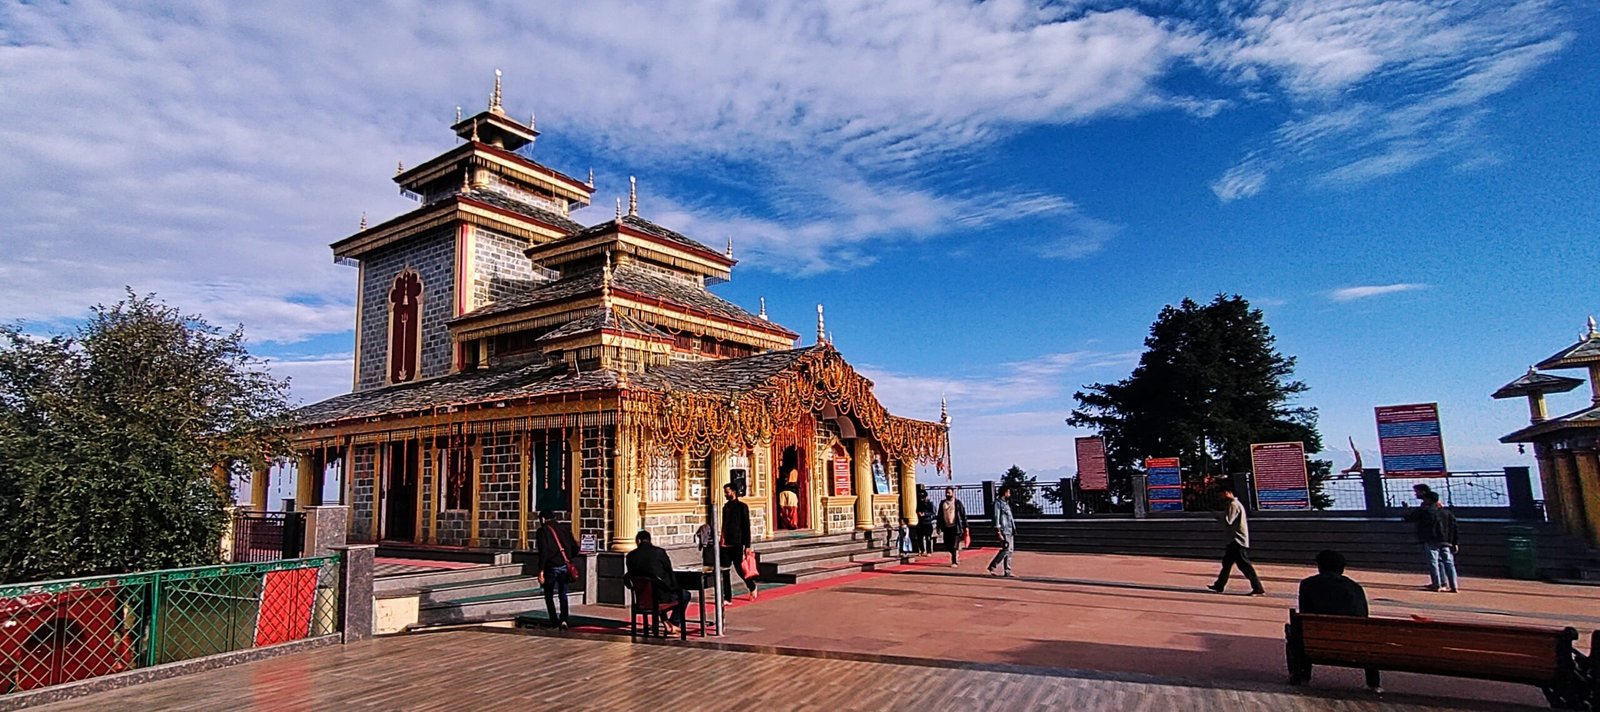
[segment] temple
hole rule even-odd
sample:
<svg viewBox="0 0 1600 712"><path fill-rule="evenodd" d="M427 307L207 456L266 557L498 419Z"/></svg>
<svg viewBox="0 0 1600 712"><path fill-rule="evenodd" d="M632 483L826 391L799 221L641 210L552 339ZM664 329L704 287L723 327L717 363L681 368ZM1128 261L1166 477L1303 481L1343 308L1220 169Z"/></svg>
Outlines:
<svg viewBox="0 0 1600 712"><path fill-rule="evenodd" d="M321 505L324 472L341 471L351 540L512 551L527 549L534 513L555 510L601 549L627 551L641 528L663 546L688 545L724 484L735 484L750 505L755 536L871 530L913 515L916 465L948 466L948 422L918 421L890 414L874 395L872 382L855 371L825 337L820 306L816 342L802 347L797 333L758 314L717 297L708 287L731 279L733 242L721 251L641 217L632 178L626 209L618 200L612 220L586 227L572 216L594 198L593 173L581 180L533 160L537 129L510 117L502 107L499 73L487 109L451 125L460 145L410 169L398 168L393 180L419 207L332 243L334 259L359 270L353 392L300 408L293 415L301 503ZM265 509L267 476L253 481L252 505Z"/></svg>
<svg viewBox="0 0 1600 712"><path fill-rule="evenodd" d="M1584 540L1592 547L1600 547L1600 330L1590 316L1585 333L1576 342L1529 368L1526 374L1498 389L1492 396L1497 399L1526 397L1529 405L1530 424L1501 438L1502 443L1532 443L1544 493L1546 516L1570 534ZM1583 380L1540 372L1565 369L1586 369L1591 389L1591 403L1579 410L1554 418L1548 416L1544 395L1575 390Z"/></svg>

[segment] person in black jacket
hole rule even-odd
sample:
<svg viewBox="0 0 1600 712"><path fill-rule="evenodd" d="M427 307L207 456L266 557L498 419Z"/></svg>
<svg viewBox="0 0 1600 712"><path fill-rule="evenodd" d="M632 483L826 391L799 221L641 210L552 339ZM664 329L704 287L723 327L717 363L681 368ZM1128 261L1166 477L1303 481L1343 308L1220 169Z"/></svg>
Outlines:
<svg viewBox="0 0 1600 712"><path fill-rule="evenodd" d="M963 503L957 498L955 488L946 488L946 498L938 504L936 516L938 526L942 533L945 545L951 557L950 567L957 567L959 563L959 554L967 528L967 516Z"/></svg>
<svg viewBox="0 0 1600 712"><path fill-rule="evenodd" d="M1346 558L1337 551L1323 550L1316 555L1317 574L1302 580L1299 585L1298 598L1298 611L1304 614L1335 615L1358 617L1369 617L1369 607L1365 592L1361 585L1344 575L1346 564ZM1289 660L1294 661L1303 644L1296 636L1296 629L1290 627L1289 632ZM1381 692L1381 681L1378 669L1365 669L1367 687ZM1309 682L1310 665L1299 665L1291 672L1292 682Z"/></svg>
<svg viewBox="0 0 1600 712"><path fill-rule="evenodd" d="M916 553L926 555L933 553L933 536L935 525L935 506L925 486L918 485L918 499L916 505L917 524L914 537Z"/></svg>
<svg viewBox="0 0 1600 712"><path fill-rule="evenodd" d="M561 525L558 517L552 511L539 513L540 524L535 536L535 545L540 584L543 590L548 616L552 626L564 630L569 629L568 606L568 586L578 569L575 556L579 550L569 527ZM558 595L560 600L558 617L555 599Z"/></svg>
<svg viewBox="0 0 1600 712"><path fill-rule="evenodd" d="M732 591L730 570L738 568L740 563L752 547L751 523L748 505L741 501L736 487L731 483L724 486L725 503L722 512L721 552L723 601L732 600ZM740 575L750 594L751 600L758 598L756 571L747 572L740 570Z"/></svg>
<svg viewBox="0 0 1600 712"><path fill-rule="evenodd" d="M1423 494L1423 504L1417 513L1417 532L1429 560L1430 576L1429 590L1453 593L1459 592L1457 572L1455 565L1455 554L1460 549L1456 520L1452 512L1442 506L1438 492L1429 491Z"/></svg>
<svg viewBox="0 0 1600 712"><path fill-rule="evenodd" d="M625 556L625 579L635 586L640 579L650 581L655 600L659 602L676 602L669 614L666 629L669 636L676 636L685 623L686 608L690 598L690 592L678 589L670 555L663 549L653 545L650 532L641 529L636 536L636 548Z"/></svg>

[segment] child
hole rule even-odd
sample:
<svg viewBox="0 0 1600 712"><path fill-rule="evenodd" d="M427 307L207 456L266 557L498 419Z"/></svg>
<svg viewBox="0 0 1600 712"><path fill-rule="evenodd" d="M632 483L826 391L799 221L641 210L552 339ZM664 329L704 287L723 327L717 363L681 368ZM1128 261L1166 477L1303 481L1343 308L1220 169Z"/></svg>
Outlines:
<svg viewBox="0 0 1600 712"><path fill-rule="evenodd" d="M901 517L899 527L899 546L901 557L908 557L912 555L913 551L913 546L911 536L911 531L909 525L909 519L905 517Z"/></svg>

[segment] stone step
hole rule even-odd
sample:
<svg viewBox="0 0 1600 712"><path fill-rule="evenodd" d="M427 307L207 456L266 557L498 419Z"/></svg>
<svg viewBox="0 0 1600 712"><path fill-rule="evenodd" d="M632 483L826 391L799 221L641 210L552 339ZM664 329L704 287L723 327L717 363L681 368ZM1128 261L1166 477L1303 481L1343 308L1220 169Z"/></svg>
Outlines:
<svg viewBox="0 0 1600 712"><path fill-rule="evenodd" d="M419 609L417 627L514 620L519 616L531 611L544 609L543 591L535 583L534 587L471 598L467 598L422 605ZM568 597L569 608L584 604L585 599L582 591L572 591Z"/></svg>
<svg viewBox="0 0 1600 712"><path fill-rule="evenodd" d="M503 550L480 548L452 547L396 542L385 542L378 545L375 556L381 558L394 558L499 565L512 563L512 552Z"/></svg>
<svg viewBox="0 0 1600 712"><path fill-rule="evenodd" d="M804 560L822 556L847 556L860 552L864 549L865 543L860 541L849 541L838 543L807 545L772 551L757 550L763 563L779 564L791 561Z"/></svg>
<svg viewBox="0 0 1600 712"><path fill-rule="evenodd" d="M769 578L764 574L762 579L777 583L796 584L809 583L859 573L867 572L888 566L899 565L898 558L876 558L861 561L833 562L815 565L787 572L774 574Z"/></svg>
<svg viewBox="0 0 1600 712"><path fill-rule="evenodd" d="M507 564L503 565L490 565L468 568L433 571L378 577L374 579L374 592L378 594L389 593L414 593L426 588L451 584L499 578L521 574L523 570L522 565Z"/></svg>
<svg viewBox="0 0 1600 712"><path fill-rule="evenodd" d="M423 606L465 599L470 599L538 588L539 584L537 577L520 575L516 575L470 581L455 582L426 587L420 590L420 602Z"/></svg>

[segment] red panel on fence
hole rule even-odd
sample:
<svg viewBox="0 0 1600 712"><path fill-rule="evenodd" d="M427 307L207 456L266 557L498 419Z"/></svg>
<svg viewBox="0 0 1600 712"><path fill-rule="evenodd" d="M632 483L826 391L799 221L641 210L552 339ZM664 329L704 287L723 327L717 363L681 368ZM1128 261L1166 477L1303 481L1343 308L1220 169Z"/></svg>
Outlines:
<svg viewBox="0 0 1600 712"><path fill-rule="evenodd" d="M1078 486L1081 491L1104 491L1108 489L1108 479L1103 438L1097 436L1075 438Z"/></svg>
<svg viewBox="0 0 1600 712"><path fill-rule="evenodd" d="M0 600L0 662L11 669L0 669L0 694L55 685L127 670L133 666L133 648L127 632L122 629L122 608L114 588L90 590L67 589L57 594L41 593Z"/></svg>
<svg viewBox="0 0 1600 712"><path fill-rule="evenodd" d="M256 629L255 646L270 645L302 639L309 635L319 573L319 568L303 568L290 570L269 572L265 574L261 597L261 604Z"/></svg>

